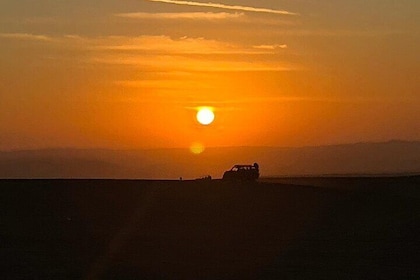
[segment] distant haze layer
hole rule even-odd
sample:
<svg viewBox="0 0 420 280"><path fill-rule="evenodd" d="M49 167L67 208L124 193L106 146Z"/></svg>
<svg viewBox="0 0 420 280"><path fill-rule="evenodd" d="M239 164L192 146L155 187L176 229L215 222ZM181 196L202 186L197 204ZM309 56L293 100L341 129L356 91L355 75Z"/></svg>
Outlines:
<svg viewBox="0 0 420 280"><path fill-rule="evenodd" d="M225 170L236 164L251 164L257 161L260 165L262 176L271 177L275 176L328 175L335 174L352 175L420 173L420 142L411 142L394 141L381 143L363 143L343 145L295 148L255 147L209 148L196 155L187 149L126 150L97 150L61 149L0 152L0 178L119 178L142 179L192 179L211 174L212 178L220 178Z"/></svg>

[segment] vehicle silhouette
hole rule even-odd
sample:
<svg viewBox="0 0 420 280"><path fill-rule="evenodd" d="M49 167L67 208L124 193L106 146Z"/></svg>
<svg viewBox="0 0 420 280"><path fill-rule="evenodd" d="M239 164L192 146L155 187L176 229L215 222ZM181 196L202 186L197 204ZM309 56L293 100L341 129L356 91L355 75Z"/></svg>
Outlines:
<svg viewBox="0 0 420 280"><path fill-rule="evenodd" d="M252 165L235 165L229 170L224 172L223 176L223 180L232 181L256 181L259 177L259 166L256 162Z"/></svg>

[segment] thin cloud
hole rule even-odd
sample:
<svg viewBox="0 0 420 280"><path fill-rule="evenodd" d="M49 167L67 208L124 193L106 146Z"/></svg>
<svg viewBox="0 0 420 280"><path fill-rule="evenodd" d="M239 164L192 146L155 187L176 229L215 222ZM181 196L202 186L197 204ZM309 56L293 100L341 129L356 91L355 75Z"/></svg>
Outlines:
<svg viewBox="0 0 420 280"><path fill-rule="evenodd" d="M198 81L174 80L158 79L160 80L122 80L114 81L113 83L118 86L128 87L135 88L141 88L164 89L181 89L189 88L194 89L199 88L203 89L204 88L211 88L203 83L204 82Z"/></svg>
<svg viewBox="0 0 420 280"><path fill-rule="evenodd" d="M269 50L282 49L286 49L288 46L285 44L278 44L274 45L261 45L253 46L253 48L258 49Z"/></svg>
<svg viewBox="0 0 420 280"><path fill-rule="evenodd" d="M297 67L278 61L274 63L239 61L226 60L224 61L216 61L209 59L200 59L167 55L168 56L150 56L152 57L139 56L133 57L132 55L128 56L118 55L101 55L96 57L91 57L91 62L95 63L124 66L132 66L138 68L145 69L149 72L160 72L165 71L170 72L174 71L181 72L205 72L269 72L292 71L297 71L302 70Z"/></svg>
<svg viewBox="0 0 420 280"><path fill-rule="evenodd" d="M134 67L140 69L144 72L157 73L191 73L224 72L263 72L296 71L302 70L293 65L291 65L275 56L275 52L271 49L262 49L202 38L195 38L183 37L176 39L166 36L140 36L136 37L122 36L88 37L84 37L77 35L66 35L55 37L50 37L46 35L36 35L24 33L0 33L0 38L10 38L16 40L35 40L48 44L52 43L52 47L81 50L89 50L89 56L80 56L80 60L86 63L115 65L119 67ZM273 55L273 59L268 61L260 56L270 56ZM122 83L127 87L130 83Z"/></svg>
<svg viewBox="0 0 420 280"><path fill-rule="evenodd" d="M270 50L257 50L252 48L246 48L223 42L212 40L207 40L203 38L192 38L184 37L177 39L173 39L167 36L141 36L137 37L109 37L89 43L94 46L90 49L98 50L127 51L140 51L147 52L150 54L156 53L177 54L250 54L271 54Z"/></svg>
<svg viewBox="0 0 420 280"><path fill-rule="evenodd" d="M270 49L263 49L259 50L254 48L213 40L209 40L202 38L191 38L185 37L174 39L167 36L150 36L128 37L111 36L92 39L86 39L81 41L76 38L77 45L94 51L98 51L91 59L91 63L99 63L142 68L149 72L186 72L190 73L195 72L248 72L253 71L257 72L266 71L295 71L299 70L295 66L279 60L274 57L272 61L268 62L258 57L262 55L275 55L274 51ZM221 55L215 59L214 55ZM72 44L68 41L67 45Z"/></svg>
<svg viewBox="0 0 420 280"><path fill-rule="evenodd" d="M52 38L49 37L44 35L37 35L25 33L0 33L0 38L14 39L19 40L25 40L44 41L52 41Z"/></svg>
<svg viewBox="0 0 420 280"><path fill-rule="evenodd" d="M404 34L405 31L393 30L355 30L333 29L285 29L281 30L274 31L271 33L279 36L302 37L375 37L380 36L399 35Z"/></svg>
<svg viewBox="0 0 420 280"><path fill-rule="evenodd" d="M253 7L247 6L229 5L218 3L210 3L212 2L206 3L190 1L167 0L147 0L147 1L181 5L193 6L206 7L224 9L250 12L269 13L273 14L290 15L298 15L295 13L283 10L279 10L264 8Z"/></svg>
<svg viewBox="0 0 420 280"><path fill-rule="evenodd" d="M177 19L200 20L215 20L236 19L241 17L245 14L241 13L228 13L222 12L218 13L206 12L202 12L180 13L145 13L140 12L136 13L121 13L114 15L118 17L137 19L163 19L172 20Z"/></svg>
<svg viewBox="0 0 420 280"><path fill-rule="evenodd" d="M263 96L259 97L256 97L240 98L229 100L216 101L214 100L208 102L208 103L219 104L231 104L252 103L250 104L257 103L262 103L285 102L291 102L295 101L299 102L304 101L311 101L326 102L337 101L336 99L307 96Z"/></svg>

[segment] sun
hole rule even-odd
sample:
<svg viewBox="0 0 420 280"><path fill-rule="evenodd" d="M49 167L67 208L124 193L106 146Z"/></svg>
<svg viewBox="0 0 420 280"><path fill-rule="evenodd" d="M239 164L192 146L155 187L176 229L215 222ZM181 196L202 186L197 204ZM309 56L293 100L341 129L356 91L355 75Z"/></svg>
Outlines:
<svg viewBox="0 0 420 280"><path fill-rule="evenodd" d="M212 109L213 108L205 107L201 107L200 109L199 107L196 117L198 122L203 125L208 125L212 123L214 121L215 117L214 113Z"/></svg>

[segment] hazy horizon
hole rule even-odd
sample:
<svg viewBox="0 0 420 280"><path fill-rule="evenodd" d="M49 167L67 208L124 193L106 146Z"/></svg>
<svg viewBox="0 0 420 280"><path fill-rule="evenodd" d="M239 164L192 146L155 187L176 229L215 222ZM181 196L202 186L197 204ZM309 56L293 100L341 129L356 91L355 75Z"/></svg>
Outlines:
<svg viewBox="0 0 420 280"><path fill-rule="evenodd" d="M266 177L289 176L349 175L410 174L420 174L420 142L392 141L379 143L360 143L344 145L309 147L231 147L208 148L203 150L175 149L121 150L103 149L55 149L0 152L0 178L59 178L158 179L192 179L210 175L214 178L221 178L224 171L229 169L235 164L248 164L259 163L261 176Z"/></svg>
<svg viewBox="0 0 420 280"><path fill-rule="evenodd" d="M399 143L416 143L420 142L420 139L407 140L399 139L392 139L385 141L363 141L357 142L335 143L319 145L290 146L259 146L255 145L253 146L249 145L237 146L213 146L203 147L203 152L208 149L239 148L261 148L288 149L313 148L327 147L342 146L349 146L363 144L376 144ZM31 151L37 151L60 150L99 150L122 151L142 151L165 150L190 150L190 147L154 147L132 148L119 148L97 147L93 147L61 146L50 146L52 147L32 148L21 148L5 150L0 150L0 152L8 152ZM200 154L198 152L197 156Z"/></svg>

